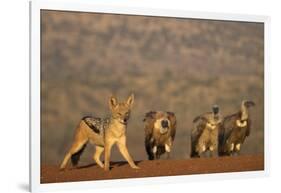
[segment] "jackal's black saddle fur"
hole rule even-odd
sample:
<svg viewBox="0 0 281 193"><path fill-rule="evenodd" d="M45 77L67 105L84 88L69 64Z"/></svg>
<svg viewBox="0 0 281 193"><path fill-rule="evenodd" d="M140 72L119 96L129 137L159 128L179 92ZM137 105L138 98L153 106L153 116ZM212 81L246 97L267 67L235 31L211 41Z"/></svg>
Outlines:
<svg viewBox="0 0 281 193"><path fill-rule="evenodd" d="M99 134L103 134L105 129L106 128L108 127L110 119L108 118L100 118L89 116L85 116L87 117L83 117L82 119L95 133Z"/></svg>

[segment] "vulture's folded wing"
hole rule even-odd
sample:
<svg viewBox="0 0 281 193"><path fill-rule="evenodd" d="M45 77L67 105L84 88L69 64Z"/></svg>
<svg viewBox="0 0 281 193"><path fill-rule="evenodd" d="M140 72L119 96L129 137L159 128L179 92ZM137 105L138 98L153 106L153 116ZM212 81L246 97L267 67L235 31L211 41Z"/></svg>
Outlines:
<svg viewBox="0 0 281 193"><path fill-rule="evenodd" d="M234 128L235 130L236 126L236 120L239 119L239 115L240 114L236 113L225 117L223 121L221 129L219 131L219 142L220 140L221 144L224 144L226 141L230 136Z"/></svg>
<svg viewBox="0 0 281 193"><path fill-rule="evenodd" d="M170 127L171 131L171 135L173 141L174 140L176 133L176 126L177 122L176 121L176 117L174 113L172 112L167 112L168 116L168 120L169 118L171 125L171 129Z"/></svg>
<svg viewBox="0 0 281 193"><path fill-rule="evenodd" d="M146 113L144 118L143 120L145 123L145 129L144 127L145 133L145 137L147 138L151 138L153 130L154 124L154 123L156 120L155 116L156 112L152 111L151 111L147 113Z"/></svg>
<svg viewBox="0 0 281 193"><path fill-rule="evenodd" d="M252 120L248 119L247 127L246 136L248 137L250 134L252 123L251 125L251 121Z"/></svg>
<svg viewBox="0 0 281 193"><path fill-rule="evenodd" d="M205 128L207 123L208 122L203 119L200 119L202 120L196 122L196 124L194 124L194 126L191 132L191 140L192 144L196 144L201 135Z"/></svg>

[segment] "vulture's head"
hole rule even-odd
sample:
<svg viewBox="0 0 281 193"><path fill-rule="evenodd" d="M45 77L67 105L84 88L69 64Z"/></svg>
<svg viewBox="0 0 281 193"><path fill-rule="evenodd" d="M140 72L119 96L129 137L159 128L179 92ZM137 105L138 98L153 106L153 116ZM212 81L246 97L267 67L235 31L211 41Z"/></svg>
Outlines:
<svg viewBox="0 0 281 193"><path fill-rule="evenodd" d="M204 121L206 124L207 128L211 129L212 130L213 130L218 127L218 125L222 122L222 118L220 114L220 109L218 105L213 105L212 108L212 112L208 112L196 117L193 121L195 123L200 120Z"/></svg>
<svg viewBox="0 0 281 193"><path fill-rule="evenodd" d="M154 128L159 130L160 134L164 134L168 132L173 126L175 121L175 117L174 113L170 112L156 111L152 111L148 113L147 112L144 122L147 118L152 119L152 123Z"/></svg>
<svg viewBox="0 0 281 193"><path fill-rule="evenodd" d="M254 106L255 106L255 103L252 101L247 100L243 100L242 102L242 106L246 107L247 108Z"/></svg>
<svg viewBox="0 0 281 193"><path fill-rule="evenodd" d="M217 105L213 105L212 110L215 116L216 115L219 113L219 106Z"/></svg>
<svg viewBox="0 0 281 193"><path fill-rule="evenodd" d="M218 125L219 124L220 124L222 120L219 110L220 112L220 109L218 105L213 105L212 110L212 115L210 116L208 116L207 121L207 126L211 128L211 129L215 129Z"/></svg>
<svg viewBox="0 0 281 193"><path fill-rule="evenodd" d="M248 119L249 115L248 108L256 105L255 104L253 101L245 100L243 100L241 104L241 118L239 118L243 121Z"/></svg>

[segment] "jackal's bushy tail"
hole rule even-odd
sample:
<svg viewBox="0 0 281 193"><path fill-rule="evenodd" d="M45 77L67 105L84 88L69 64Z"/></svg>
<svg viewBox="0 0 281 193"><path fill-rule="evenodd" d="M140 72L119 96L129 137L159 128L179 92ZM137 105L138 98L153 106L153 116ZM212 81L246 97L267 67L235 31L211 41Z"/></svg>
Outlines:
<svg viewBox="0 0 281 193"><path fill-rule="evenodd" d="M78 163L81 155L86 147L87 143L85 144L81 147L81 149L71 156L71 161L73 166L77 166Z"/></svg>

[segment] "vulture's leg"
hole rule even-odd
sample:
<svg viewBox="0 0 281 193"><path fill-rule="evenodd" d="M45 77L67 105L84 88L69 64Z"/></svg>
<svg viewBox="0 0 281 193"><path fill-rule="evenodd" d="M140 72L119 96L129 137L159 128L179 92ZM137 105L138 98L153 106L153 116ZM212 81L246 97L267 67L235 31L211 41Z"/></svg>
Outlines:
<svg viewBox="0 0 281 193"><path fill-rule="evenodd" d="M166 152L166 156L167 154L166 159L170 159L170 152Z"/></svg>
<svg viewBox="0 0 281 193"><path fill-rule="evenodd" d="M199 157L202 157L204 152L206 152L207 149L206 144L203 140L204 139L200 138L196 147L196 149L199 155Z"/></svg>
<svg viewBox="0 0 281 193"><path fill-rule="evenodd" d="M160 158L160 153L157 153L156 158L158 161Z"/></svg>
<svg viewBox="0 0 281 193"><path fill-rule="evenodd" d="M159 159L159 157L157 153L157 146L155 145L152 150L153 152L154 158Z"/></svg>
<svg viewBox="0 0 281 193"><path fill-rule="evenodd" d="M237 151L233 152L233 155L238 156L240 155L240 151Z"/></svg>
<svg viewBox="0 0 281 193"><path fill-rule="evenodd" d="M210 149L209 153L209 157L215 157L215 151L214 153L215 150L213 146L210 146L209 151Z"/></svg>
<svg viewBox="0 0 281 193"><path fill-rule="evenodd" d="M166 160L167 159L171 158L170 157L171 147L171 143L167 143L169 144L165 144L165 150L167 154Z"/></svg>
<svg viewBox="0 0 281 193"><path fill-rule="evenodd" d="M240 151L241 147L241 143L237 143L235 146L235 150L238 154Z"/></svg>
<svg viewBox="0 0 281 193"><path fill-rule="evenodd" d="M206 147L207 146L203 146L201 151L199 152L200 156L201 157L205 158L209 156L209 152Z"/></svg>
<svg viewBox="0 0 281 193"><path fill-rule="evenodd" d="M218 154L218 145L216 141L213 141L210 146L209 148L211 156L212 157L216 157Z"/></svg>

